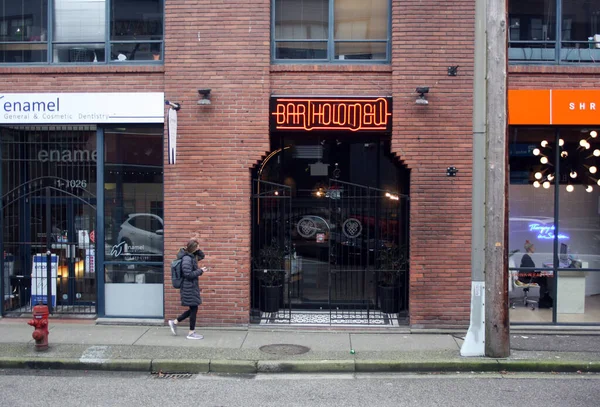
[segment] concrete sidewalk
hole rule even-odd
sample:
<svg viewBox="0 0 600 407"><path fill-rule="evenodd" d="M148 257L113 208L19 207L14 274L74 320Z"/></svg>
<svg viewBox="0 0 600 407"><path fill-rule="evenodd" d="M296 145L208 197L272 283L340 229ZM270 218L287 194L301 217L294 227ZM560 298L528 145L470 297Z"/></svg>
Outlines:
<svg viewBox="0 0 600 407"><path fill-rule="evenodd" d="M448 372L471 371L600 372L600 337L597 332L511 334L511 356L505 359L459 356L464 333L410 333L410 329L362 331L337 329L239 327L241 328L202 328L197 331L205 336L203 340L186 340L187 326L179 327L179 336L172 336L169 326L99 325L94 321L68 320L50 320L49 350L40 352L35 350L31 327L22 319L5 319L0 320L0 368L80 369L91 370L118 370L177 373L345 372Z"/></svg>

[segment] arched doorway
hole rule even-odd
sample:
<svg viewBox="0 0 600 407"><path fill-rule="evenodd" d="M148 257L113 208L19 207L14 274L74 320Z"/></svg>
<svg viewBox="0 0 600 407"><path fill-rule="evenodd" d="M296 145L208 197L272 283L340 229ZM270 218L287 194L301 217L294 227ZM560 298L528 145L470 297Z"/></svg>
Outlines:
<svg viewBox="0 0 600 407"><path fill-rule="evenodd" d="M406 322L408 313L408 247L409 173L390 152L390 136L377 134L346 134L324 132L320 133L285 133L272 136L272 152L256 167L253 176L252 239L252 322L344 323L395 324Z"/></svg>

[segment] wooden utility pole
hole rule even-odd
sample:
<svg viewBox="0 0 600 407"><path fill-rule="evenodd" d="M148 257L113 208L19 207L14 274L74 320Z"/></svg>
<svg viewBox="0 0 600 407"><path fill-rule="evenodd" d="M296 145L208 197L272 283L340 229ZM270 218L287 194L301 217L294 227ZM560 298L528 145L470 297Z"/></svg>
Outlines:
<svg viewBox="0 0 600 407"><path fill-rule="evenodd" d="M485 246L485 355L489 357L508 357L510 353L510 339L508 309L507 229L508 225L507 212L508 164L507 143L507 0L487 0L486 41L486 115L487 119L486 134Z"/></svg>

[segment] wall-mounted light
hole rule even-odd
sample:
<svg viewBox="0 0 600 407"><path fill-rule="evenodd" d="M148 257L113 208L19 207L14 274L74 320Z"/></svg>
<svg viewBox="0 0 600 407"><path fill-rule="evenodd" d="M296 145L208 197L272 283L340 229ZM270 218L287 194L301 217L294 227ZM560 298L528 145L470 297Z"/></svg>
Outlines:
<svg viewBox="0 0 600 407"><path fill-rule="evenodd" d="M428 105L428 100L426 99L425 94L429 92L429 87L416 87L416 92L420 94L419 95L415 102L416 104L423 105Z"/></svg>
<svg viewBox="0 0 600 407"><path fill-rule="evenodd" d="M449 66L448 69L448 76L457 76L458 69L458 65L454 66Z"/></svg>
<svg viewBox="0 0 600 407"><path fill-rule="evenodd" d="M199 105L210 105L211 103L210 97L211 89L199 89L198 91L200 98L197 103Z"/></svg>

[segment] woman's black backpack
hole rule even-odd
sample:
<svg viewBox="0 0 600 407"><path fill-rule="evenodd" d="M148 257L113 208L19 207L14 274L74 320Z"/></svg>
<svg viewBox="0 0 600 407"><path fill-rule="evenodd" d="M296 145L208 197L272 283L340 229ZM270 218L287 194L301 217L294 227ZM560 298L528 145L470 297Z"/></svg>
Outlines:
<svg viewBox="0 0 600 407"><path fill-rule="evenodd" d="M182 287L183 279L182 267L182 263L183 257L181 257L171 262L171 278L173 287L179 289Z"/></svg>

